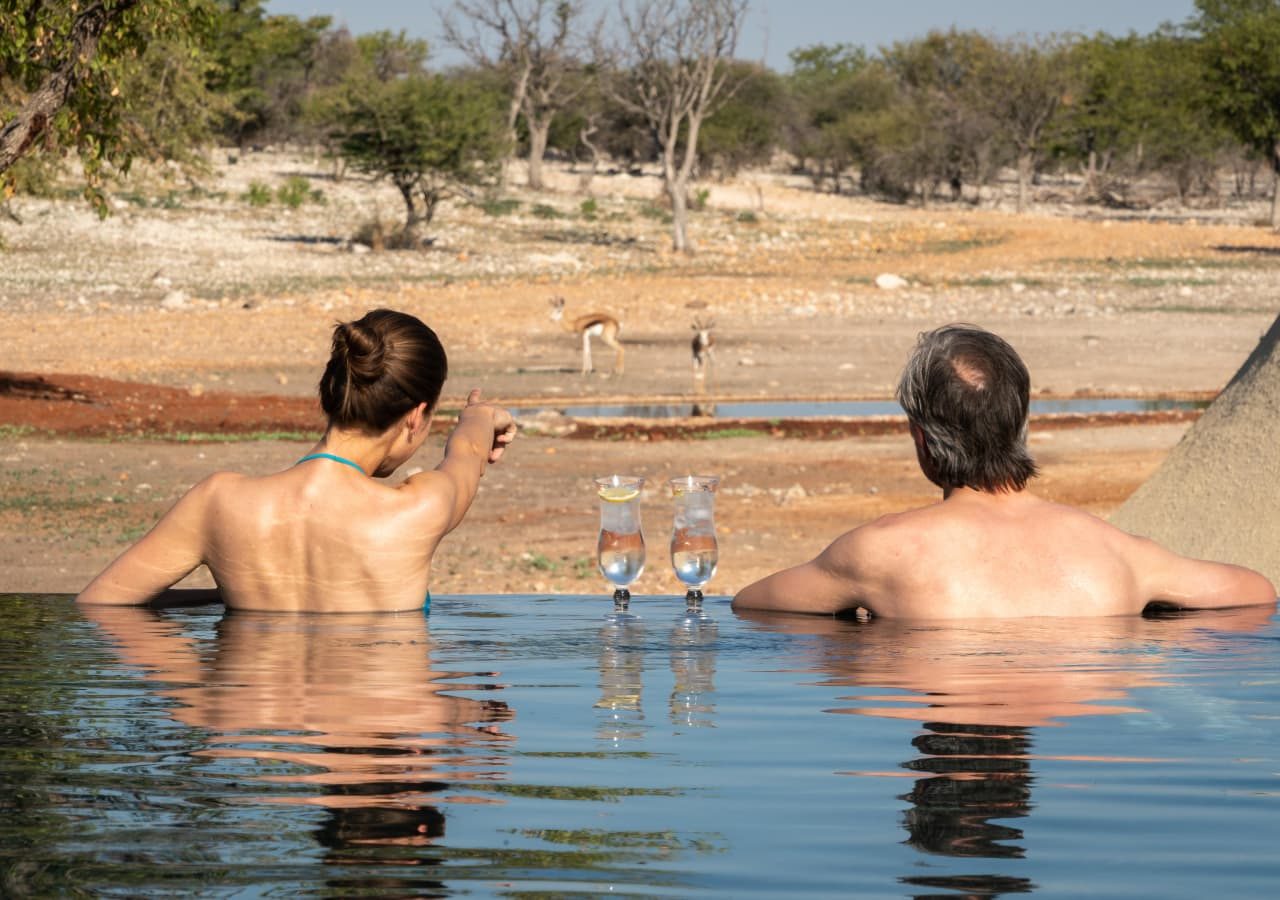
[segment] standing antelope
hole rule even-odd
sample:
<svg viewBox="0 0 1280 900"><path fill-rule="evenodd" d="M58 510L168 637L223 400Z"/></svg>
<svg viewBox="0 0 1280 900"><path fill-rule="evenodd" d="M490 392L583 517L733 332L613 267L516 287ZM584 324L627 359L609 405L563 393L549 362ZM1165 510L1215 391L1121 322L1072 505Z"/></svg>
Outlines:
<svg viewBox="0 0 1280 900"><path fill-rule="evenodd" d="M715 325L714 319L709 319L704 322L699 318L695 318L691 327L695 334L692 340L691 345L694 373L694 378L699 379L705 377L705 373L712 363L713 349L715 341L711 332Z"/></svg>
<svg viewBox="0 0 1280 900"><path fill-rule="evenodd" d="M624 365L624 350L618 339L620 324L616 318L606 313L593 312L570 319L564 319L564 298L558 297L551 300L551 319L559 323L564 330L581 336L583 353L582 374L587 375L593 371L591 352L591 338L598 336L603 343L615 350L614 374L619 375L623 373Z"/></svg>

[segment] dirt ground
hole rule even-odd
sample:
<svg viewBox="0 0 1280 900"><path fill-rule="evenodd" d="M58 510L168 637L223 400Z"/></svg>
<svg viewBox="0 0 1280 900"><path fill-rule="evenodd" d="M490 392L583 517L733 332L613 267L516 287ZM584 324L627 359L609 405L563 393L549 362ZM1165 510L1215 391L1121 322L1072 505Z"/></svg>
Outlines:
<svg viewBox="0 0 1280 900"><path fill-rule="evenodd" d="M505 194L520 205L504 216L459 203L443 210L429 250L369 253L346 240L361 223L395 217L395 198L382 186L331 178L312 160L264 155L226 167L197 192L152 173L101 223L72 200L16 201L21 223L0 226L0 589L73 592L149 525L186 487L213 469L267 472L296 460L319 425L312 396L333 321L382 304L413 311L438 329L451 357L446 406L477 386L496 399L554 410L581 401L650 403L691 397L690 324L695 315L715 317L717 349L709 385L718 399L887 398L917 332L948 321L970 320L1004 333L1025 356L1038 395L1205 396L1220 390L1276 316L1280 238L1251 224L1262 212L1245 206L1202 214L1159 209L1142 219L1105 218L1045 201L1023 218L1004 208L918 210L814 193L801 179L762 173L711 188L707 209L692 220L697 255L671 255L652 178L597 178L589 205L566 171L555 191L529 195L514 177ZM533 418L503 464L489 472L473 512L439 553L433 591L602 591L591 557L596 523L590 476L624 469L650 478L644 504L651 559L637 593L676 593L663 548L669 513L663 480L687 472L719 473L721 568L710 589L725 594L779 566L806 559L837 534L863 520L935 498L897 424L868 430L768 428L752 436L731 423L679 437L645 423L562 434L570 424L553 415ZM1045 471L1034 490L1107 515L1151 473L1186 428L1186 421L1094 419L1034 424L1031 444ZM607 309L623 322L625 374L611 374L611 353L596 347L597 374L579 376L580 344L548 319L548 301L563 295L570 313ZM251 180L274 184L297 173L309 178L326 201L298 208L253 208L239 198ZM906 280L897 290L876 287L886 273Z"/></svg>

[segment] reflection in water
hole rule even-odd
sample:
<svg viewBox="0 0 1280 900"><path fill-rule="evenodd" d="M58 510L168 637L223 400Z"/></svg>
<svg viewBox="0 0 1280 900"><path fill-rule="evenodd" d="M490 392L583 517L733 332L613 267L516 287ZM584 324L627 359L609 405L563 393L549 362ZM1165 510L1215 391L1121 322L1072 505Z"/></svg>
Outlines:
<svg viewBox="0 0 1280 900"><path fill-rule="evenodd" d="M1030 729L930 722L924 725L928 733L913 738L912 745L924 755L903 764L909 770L930 774L916 781L913 790L901 798L913 804L904 817L911 845L923 851L954 856L1022 858L1024 848L1004 842L1021 840L1022 831L991 821L1029 816L1032 779L1029 761Z"/></svg>
<svg viewBox="0 0 1280 900"><path fill-rule="evenodd" d="M646 730L642 701L644 662L643 640L645 631L642 619L608 620L600 630L599 677L600 698L594 705L598 711L597 737L615 743L642 738Z"/></svg>
<svg viewBox="0 0 1280 900"><path fill-rule="evenodd" d="M716 668L715 645L719 630L715 621L708 616L682 615L676 621L671 633L670 664L674 679L669 705L669 716L672 724L693 727L714 727L714 680Z"/></svg>
<svg viewBox="0 0 1280 900"><path fill-rule="evenodd" d="M1024 856L1023 831L1012 823L1032 815L1036 732L1067 717L1146 713L1123 703L1132 689L1165 684L1168 674L1163 649L1211 640L1205 626L1231 631L1253 631L1268 622L1270 609L1254 608L1163 619L1123 618L1073 619L1068 630L1055 620L1015 620L944 626L876 620L868 622L751 613L746 616L781 631L818 636L803 665L824 675L823 685L856 687L857 693L840 698L854 703L828 712L920 721L923 731L910 741L917 754L900 765L909 772L923 774L901 799L909 804L902 817L908 845L926 854L974 860L1021 860ZM1033 891L1037 885L1018 874L983 872L901 877L901 882L918 888L956 890L969 897L988 897ZM1095 757L1096 762L1141 765L1145 760Z"/></svg>
<svg viewBox="0 0 1280 900"><path fill-rule="evenodd" d="M460 676L432 670L427 619L419 614L322 616L228 612L218 623L214 642L205 646L193 640L177 622L138 608L90 607L84 613L112 635L125 662L142 667L164 695L180 702L171 712L175 719L208 732L204 745L190 752L235 780L264 786L261 795L239 798L250 804L312 805L327 811L313 835L326 852L325 862L432 865L439 861L410 849L429 845L445 833L444 791L464 781L502 779L505 760L498 750L511 740L499 727L513 715L503 701L479 701L443 693L439 681ZM482 690L491 685L449 682L457 690Z"/></svg>

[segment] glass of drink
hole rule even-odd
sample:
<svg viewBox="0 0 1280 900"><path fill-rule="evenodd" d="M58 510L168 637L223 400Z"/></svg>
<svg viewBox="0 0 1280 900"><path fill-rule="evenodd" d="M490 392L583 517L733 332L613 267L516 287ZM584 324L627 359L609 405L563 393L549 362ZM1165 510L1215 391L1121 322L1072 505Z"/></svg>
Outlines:
<svg viewBox="0 0 1280 900"><path fill-rule="evenodd" d="M673 492L675 507L670 548L672 565L677 578L686 585L686 616L702 618L703 587L714 576L718 561L718 548L714 519L714 499L719 480L717 476L702 476L690 475L672 479L669 483Z"/></svg>
<svg viewBox="0 0 1280 900"><path fill-rule="evenodd" d="M641 575L645 561L645 548L640 518L640 495L645 481L644 477L625 475L611 475L594 479L599 501L601 520L597 549L597 561L601 573L615 588L613 596L615 610L605 618L617 624L638 618L628 611L630 599L629 585Z"/></svg>

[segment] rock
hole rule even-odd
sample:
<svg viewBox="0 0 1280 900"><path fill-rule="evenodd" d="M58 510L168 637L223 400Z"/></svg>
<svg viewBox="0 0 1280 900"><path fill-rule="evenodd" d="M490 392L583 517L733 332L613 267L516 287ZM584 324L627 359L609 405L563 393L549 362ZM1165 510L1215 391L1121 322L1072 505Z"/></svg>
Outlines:
<svg viewBox="0 0 1280 900"><path fill-rule="evenodd" d="M187 295L182 290L174 290L165 295L160 304L162 308L170 310L182 310L188 308L189 303Z"/></svg>
<svg viewBox="0 0 1280 900"><path fill-rule="evenodd" d="M909 282L905 279L895 274L887 273L882 273L876 277L874 282L877 288L884 290L896 290L909 286Z"/></svg>

